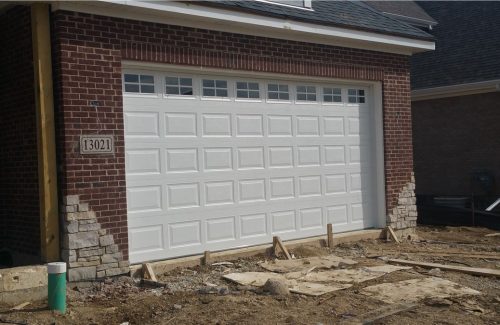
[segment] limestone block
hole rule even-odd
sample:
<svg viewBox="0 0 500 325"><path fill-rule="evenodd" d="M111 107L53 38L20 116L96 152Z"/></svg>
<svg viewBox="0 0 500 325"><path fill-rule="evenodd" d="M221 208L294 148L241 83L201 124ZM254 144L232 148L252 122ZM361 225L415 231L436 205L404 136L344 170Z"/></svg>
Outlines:
<svg viewBox="0 0 500 325"><path fill-rule="evenodd" d="M118 245L114 244L112 245L106 246L106 248L105 249L107 254L115 253L119 251Z"/></svg>
<svg viewBox="0 0 500 325"><path fill-rule="evenodd" d="M81 257L77 259L77 262L85 262L96 261L100 261L100 256L91 256L87 257Z"/></svg>
<svg viewBox="0 0 500 325"><path fill-rule="evenodd" d="M105 277L105 271L97 271L97 275L96 273L97 278L101 278Z"/></svg>
<svg viewBox="0 0 500 325"><path fill-rule="evenodd" d="M101 256L101 260L102 264L118 262L122 259L122 255L121 252L117 252L119 253L107 254Z"/></svg>
<svg viewBox="0 0 500 325"><path fill-rule="evenodd" d="M95 219L96 217L95 212L93 211L88 211L86 212L81 212L67 213L66 215L66 219L67 221L76 220Z"/></svg>
<svg viewBox="0 0 500 325"><path fill-rule="evenodd" d="M63 204L67 206L74 205L78 205L79 203L79 196L77 195L69 195L64 197L63 198Z"/></svg>
<svg viewBox="0 0 500 325"><path fill-rule="evenodd" d="M120 262L119 263L119 267L122 268L129 267L130 265L129 261L122 261Z"/></svg>
<svg viewBox="0 0 500 325"><path fill-rule="evenodd" d="M100 229L98 232L100 236L102 236L106 235L106 230L104 229Z"/></svg>
<svg viewBox="0 0 500 325"><path fill-rule="evenodd" d="M78 221L71 221L69 222L65 222L64 229L66 233L74 233L78 232Z"/></svg>
<svg viewBox="0 0 500 325"><path fill-rule="evenodd" d="M96 231L91 232L83 232L71 234L64 235L64 248L69 249L77 249L96 246L99 245L99 237Z"/></svg>
<svg viewBox="0 0 500 325"><path fill-rule="evenodd" d="M109 263L107 264L101 264L97 266L97 271L104 271L111 268L117 268L119 267L119 263Z"/></svg>
<svg viewBox="0 0 500 325"><path fill-rule="evenodd" d="M78 262L70 262L69 264L69 268L76 268L83 267L96 266L100 264L99 260L94 260L96 261Z"/></svg>
<svg viewBox="0 0 500 325"><path fill-rule="evenodd" d="M96 278L96 266L87 266L89 267L70 268L68 271L68 281L72 282L77 281L88 280L92 280Z"/></svg>
<svg viewBox="0 0 500 325"><path fill-rule="evenodd" d="M115 268L107 269L106 272L106 276L114 276L130 272L128 267L126 268Z"/></svg>
<svg viewBox="0 0 500 325"><path fill-rule="evenodd" d="M91 224L95 223L98 221L95 219L88 219L84 220L80 220L78 221L80 225Z"/></svg>
<svg viewBox="0 0 500 325"><path fill-rule="evenodd" d="M81 257L99 256L103 254L104 253L104 249L100 248L93 248L89 249L82 249L78 251L78 256Z"/></svg>
<svg viewBox="0 0 500 325"><path fill-rule="evenodd" d="M100 224L96 223L90 223L88 224L81 224L79 227L79 231L95 231L100 229L101 228Z"/></svg>
<svg viewBox="0 0 500 325"><path fill-rule="evenodd" d="M108 246L114 244L114 240L112 235L104 235L99 238L99 242L101 246Z"/></svg>
<svg viewBox="0 0 500 325"><path fill-rule="evenodd" d="M82 203L78 204L78 211L82 212L86 212L89 211L89 204L87 203Z"/></svg>
<svg viewBox="0 0 500 325"><path fill-rule="evenodd" d="M63 206L61 207L61 211L65 213L73 212L77 212L77 206L75 205L71 205L69 206Z"/></svg>

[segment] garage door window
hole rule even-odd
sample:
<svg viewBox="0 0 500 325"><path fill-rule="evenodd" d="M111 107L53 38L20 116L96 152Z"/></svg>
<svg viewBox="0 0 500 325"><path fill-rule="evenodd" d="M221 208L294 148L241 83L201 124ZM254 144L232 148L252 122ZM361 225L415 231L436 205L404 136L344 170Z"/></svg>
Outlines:
<svg viewBox="0 0 500 325"><path fill-rule="evenodd" d="M351 103L365 103L365 91L362 89L348 89L348 102Z"/></svg>
<svg viewBox="0 0 500 325"><path fill-rule="evenodd" d="M228 97L228 90L227 81L225 80L221 80L204 79L202 80L203 96L206 97Z"/></svg>
<svg viewBox="0 0 500 325"><path fill-rule="evenodd" d="M165 89L166 95L193 96L193 90L192 79L183 77L167 76L165 79Z"/></svg>
<svg viewBox="0 0 500 325"><path fill-rule="evenodd" d="M128 93L132 93L151 94L155 93L154 76L150 75L136 74L124 74L124 91Z"/></svg>
<svg viewBox="0 0 500 325"><path fill-rule="evenodd" d="M297 99L296 97L297 101L316 101L316 87L314 86L308 86L298 85L296 89L297 95L296 93Z"/></svg>
<svg viewBox="0 0 500 325"><path fill-rule="evenodd" d="M325 103L340 103L342 102L341 89L342 88L323 88L323 99Z"/></svg>
<svg viewBox="0 0 500 325"><path fill-rule="evenodd" d="M284 100L288 101L290 98L289 93L289 89L288 85L284 84L276 84L272 83L274 84L268 84L268 99L271 100Z"/></svg>
<svg viewBox="0 0 500 325"><path fill-rule="evenodd" d="M259 84L255 82L236 82L236 96L237 98L248 99L259 99L260 95Z"/></svg>

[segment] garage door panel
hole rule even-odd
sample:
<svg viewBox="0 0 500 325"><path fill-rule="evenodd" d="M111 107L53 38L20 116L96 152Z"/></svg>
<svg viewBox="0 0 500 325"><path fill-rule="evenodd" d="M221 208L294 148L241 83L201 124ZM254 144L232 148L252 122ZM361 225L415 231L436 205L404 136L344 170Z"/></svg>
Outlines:
<svg viewBox="0 0 500 325"><path fill-rule="evenodd" d="M124 96L125 134L125 154L131 261L136 262L180 256L269 242L276 233L286 240L324 234L326 223L333 223L335 231L346 231L373 226L375 218L373 198L373 115L368 105L347 104L347 89L353 86L336 86L343 89L343 103L298 103L294 99L297 81L279 81L289 85L290 101L277 103L263 99L250 101L234 98L234 81L224 77L207 76L203 77L192 76L193 86L203 79L227 80L229 98L203 98L196 87L195 95L182 100L165 96ZM258 80L261 96L266 97L267 79ZM317 90L321 91L323 85L318 83Z"/></svg>

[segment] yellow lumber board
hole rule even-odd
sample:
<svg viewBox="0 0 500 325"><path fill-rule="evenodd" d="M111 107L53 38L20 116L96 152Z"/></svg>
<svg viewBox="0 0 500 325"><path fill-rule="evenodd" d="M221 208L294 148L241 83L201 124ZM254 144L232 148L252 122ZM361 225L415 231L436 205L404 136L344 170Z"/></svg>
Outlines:
<svg viewBox="0 0 500 325"><path fill-rule="evenodd" d="M43 3L32 3L31 8L32 34L33 50L35 96L37 129L38 165L40 214L41 253L42 261L50 262L59 260L59 220L58 205L55 136L54 108L51 55L49 4Z"/></svg>

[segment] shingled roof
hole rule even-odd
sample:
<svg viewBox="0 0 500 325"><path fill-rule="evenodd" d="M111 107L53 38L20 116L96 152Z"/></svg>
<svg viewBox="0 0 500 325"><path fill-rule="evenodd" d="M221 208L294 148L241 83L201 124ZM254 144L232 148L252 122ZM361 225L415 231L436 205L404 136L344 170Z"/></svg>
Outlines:
<svg viewBox="0 0 500 325"><path fill-rule="evenodd" d="M359 1L330 1L312 0L312 10L306 10L289 6L284 6L267 2L253 1L229 1L219 0L217 1L200 2L200 4L222 7L233 10L239 10L267 16L278 17L292 20L312 23L322 25L327 25L369 31L383 34L396 35L416 39L433 40L433 37L427 33L417 28L393 18L388 17Z"/></svg>
<svg viewBox="0 0 500 325"><path fill-rule="evenodd" d="M411 79L412 89L421 89L469 83L500 79L500 2L467 1L447 2L417 2L423 9L438 22L431 32L436 37L436 51L421 53L412 56L411 63Z"/></svg>

